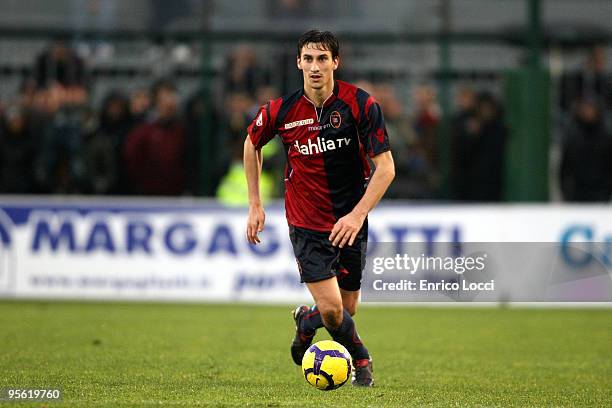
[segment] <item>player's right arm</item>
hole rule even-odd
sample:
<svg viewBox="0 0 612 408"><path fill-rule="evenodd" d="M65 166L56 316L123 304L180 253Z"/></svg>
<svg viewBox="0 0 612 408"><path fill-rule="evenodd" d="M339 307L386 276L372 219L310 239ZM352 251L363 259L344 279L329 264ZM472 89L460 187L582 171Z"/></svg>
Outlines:
<svg viewBox="0 0 612 408"><path fill-rule="evenodd" d="M244 145L243 159L248 189L248 195L249 209L246 236L249 243L256 244L260 242L258 235L264 228L265 218L265 214L261 200L259 184L263 161L262 148L258 149L252 144L250 136L247 135Z"/></svg>
<svg viewBox="0 0 612 408"><path fill-rule="evenodd" d="M272 101L261 107L258 113L249 126L247 130L247 135L244 146L243 158L248 190L249 213L247 223L246 237L249 243L256 244L260 242L258 235L264 229L265 215L260 195L260 177L262 168L263 158L261 148L274 137L271 124L273 122L270 107Z"/></svg>

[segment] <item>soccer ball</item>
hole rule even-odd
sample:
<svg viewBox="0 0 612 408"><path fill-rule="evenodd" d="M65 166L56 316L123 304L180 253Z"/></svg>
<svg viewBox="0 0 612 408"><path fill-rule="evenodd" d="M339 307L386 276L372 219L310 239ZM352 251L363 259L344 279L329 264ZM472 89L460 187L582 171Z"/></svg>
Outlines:
<svg viewBox="0 0 612 408"><path fill-rule="evenodd" d="M347 382L351 374L351 356L344 346L332 340L324 340L311 345L304 355L302 362L302 368L303 374L307 382L318 389L327 391L337 389Z"/></svg>

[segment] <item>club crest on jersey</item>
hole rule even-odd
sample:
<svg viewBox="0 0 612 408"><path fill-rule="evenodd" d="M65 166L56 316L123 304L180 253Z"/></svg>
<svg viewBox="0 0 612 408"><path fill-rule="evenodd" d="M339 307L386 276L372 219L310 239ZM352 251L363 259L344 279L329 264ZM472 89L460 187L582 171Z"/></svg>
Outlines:
<svg viewBox="0 0 612 408"><path fill-rule="evenodd" d="M259 116L257 118L256 122L256 126L260 127L261 125L262 127L263 121L263 112L260 112Z"/></svg>
<svg viewBox="0 0 612 408"><path fill-rule="evenodd" d="M330 122L333 127L337 129L340 127L342 120L342 118L339 112L337 111L333 111L330 116Z"/></svg>
<svg viewBox="0 0 612 408"><path fill-rule="evenodd" d="M285 130L300 126L302 126L312 124L314 123L314 119L310 118L308 119L300 120L285 124L284 127Z"/></svg>

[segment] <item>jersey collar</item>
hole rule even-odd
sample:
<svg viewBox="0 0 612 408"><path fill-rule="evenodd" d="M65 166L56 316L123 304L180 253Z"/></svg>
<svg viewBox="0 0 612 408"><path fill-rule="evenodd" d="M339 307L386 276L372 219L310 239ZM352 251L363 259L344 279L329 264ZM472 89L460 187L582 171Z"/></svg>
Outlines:
<svg viewBox="0 0 612 408"><path fill-rule="evenodd" d="M324 102L323 107L327 107L328 106L336 99L338 95L339 89L338 81L334 80L334 86L332 92L332 93ZM303 87L302 86L301 91L302 100L308 103L316 106L314 102L309 99L306 95Z"/></svg>

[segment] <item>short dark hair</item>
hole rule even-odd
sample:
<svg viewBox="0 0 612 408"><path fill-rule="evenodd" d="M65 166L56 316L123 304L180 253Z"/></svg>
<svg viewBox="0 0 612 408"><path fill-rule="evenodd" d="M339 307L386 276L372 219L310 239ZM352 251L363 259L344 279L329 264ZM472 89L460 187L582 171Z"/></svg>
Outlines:
<svg viewBox="0 0 612 408"><path fill-rule="evenodd" d="M297 56L300 57L302 48L306 45L310 43L316 43L321 44L324 50L330 51L332 55L332 59L338 58L339 54L339 43L335 35L329 31L311 30L301 35L298 41L297 48Z"/></svg>

